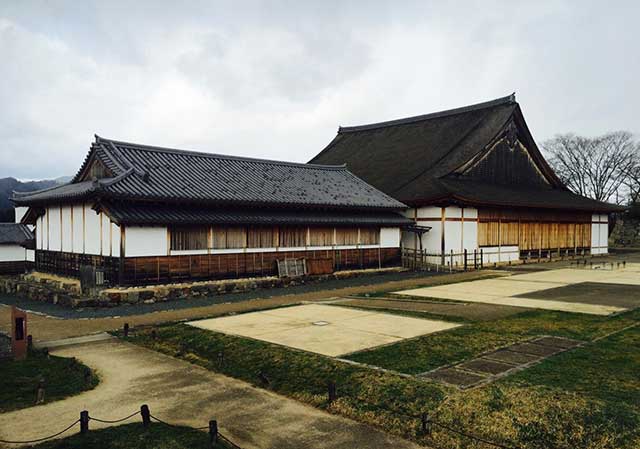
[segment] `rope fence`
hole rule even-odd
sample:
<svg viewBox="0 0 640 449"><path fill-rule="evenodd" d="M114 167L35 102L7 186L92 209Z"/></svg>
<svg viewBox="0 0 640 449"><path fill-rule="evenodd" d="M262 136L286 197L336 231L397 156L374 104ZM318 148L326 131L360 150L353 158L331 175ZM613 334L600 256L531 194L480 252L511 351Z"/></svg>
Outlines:
<svg viewBox="0 0 640 449"><path fill-rule="evenodd" d="M125 417L114 420L110 420L91 417L88 411L84 410L80 412L80 418L72 423L62 430L54 434L30 440L6 440L0 439L0 444L13 444L18 445L38 443L53 439L69 431L79 424L81 436L89 432L89 422L94 421L106 424L116 424L124 422L140 415L142 419L142 423L145 428L149 426L152 419L157 422L169 426L173 425L151 414L148 405L143 404L140 409ZM216 420L210 420L207 426L191 428L191 430L200 432L204 431L208 431L209 437L207 448L215 448L219 441L233 449L242 449L238 445L234 443L218 431L218 425Z"/></svg>

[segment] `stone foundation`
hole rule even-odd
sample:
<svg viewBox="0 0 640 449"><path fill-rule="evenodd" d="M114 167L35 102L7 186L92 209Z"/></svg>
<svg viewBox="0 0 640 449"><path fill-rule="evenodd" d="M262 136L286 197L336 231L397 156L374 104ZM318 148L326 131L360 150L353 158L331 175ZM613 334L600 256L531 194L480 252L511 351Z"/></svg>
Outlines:
<svg viewBox="0 0 640 449"><path fill-rule="evenodd" d="M79 284L62 278L51 278L41 275L25 275L18 277L0 277L0 293L12 294L34 300L56 304L67 307L106 307L124 304L153 303L161 301L186 300L190 298L216 296L232 293L240 293L260 289L283 288L312 283L319 283L329 280L344 279L402 271L403 269L396 267L392 268L342 271L330 274L292 278L267 277L196 282L138 287L129 287L111 288L100 291L93 298L81 295Z"/></svg>

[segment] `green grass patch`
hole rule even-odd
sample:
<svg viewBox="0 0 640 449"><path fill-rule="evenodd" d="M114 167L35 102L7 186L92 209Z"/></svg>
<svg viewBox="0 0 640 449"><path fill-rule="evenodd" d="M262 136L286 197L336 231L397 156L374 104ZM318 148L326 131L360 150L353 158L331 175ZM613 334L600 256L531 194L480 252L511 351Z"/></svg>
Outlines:
<svg viewBox="0 0 640 449"><path fill-rule="evenodd" d="M640 309L611 317L538 310L523 313L502 319L471 324L451 330L400 342L396 344L359 352L346 357L352 360L410 374L416 374L459 361L471 358L481 353L538 335L552 335L588 341L616 330L626 327L640 319Z"/></svg>
<svg viewBox="0 0 640 449"><path fill-rule="evenodd" d="M62 399L94 388L99 382L98 377L86 366L74 358L66 358L51 355L47 357L42 352L33 351L26 360L20 361L6 360L0 362L0 412L4 412L29 407L35 404L37 387L41 379L44 379L45 395L45 402L50 402Z"/></svg>
<svg viewBox="0 0 640 449"><path fill-rule="evenodd" d="M208 434L189 427L179 426L171 426L160 423L152 423L146 430L140 422L95 430L91 430L85 435L76 434L62 439L42 443L30 447L34 449L84 449L88 448L95 449L179 449L210 448ZM215 449L227 449L231 447L221 442L216 444Z"/></svg>
<svg viewBox="0 0 640 449"><path fill-rule="evenodd" d="M541 364L498 382L472 390L460 391L420 380L351 365L326 357L255 340L198 329L184 324L174 324L155 328L156 338L151 338L151 329L139 331L130 341L277 392L325 410L361 421L430 446L446 449L461 448L483 448L488 446L436 427L431 438L419 433L419 421L410 417L428 411L433 418L452 427L512 447L527 449L551 448L558 449L631 449L640 446L640 418L638 408L640 397L640 330L633 329L605 338L585 347L550 358ZM436 366L454 358L466 358L496 345L501 346L528 336L547 334L589 340L636 323L640 317L638 311L611 317L604 317L543 311L533 311L491 322L473 323L457 329L354 355L381 354L381 365L387 358L392 362L422 370L425 366ZM327 400L327 383L330 379L337 383L338 399L330 405ZM411 358L420 360L412 365Z"/></svg>
<svg viewBox="0 0 640 449"><path fill-rule="evenodd" d="M557 388L597 399L619 407L625 406L640 412L640 327L633 327L583 347L557 355L531 368L506 379L508 382Z"/></svg>

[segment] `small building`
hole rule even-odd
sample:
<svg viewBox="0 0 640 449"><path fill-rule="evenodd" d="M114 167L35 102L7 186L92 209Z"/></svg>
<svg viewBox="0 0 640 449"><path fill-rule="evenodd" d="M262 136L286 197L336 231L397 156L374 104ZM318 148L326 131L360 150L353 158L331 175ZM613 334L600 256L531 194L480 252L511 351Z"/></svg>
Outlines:
<svg viewBox="0 0 640 449"><path fill-rule="evenodd" d="M164 283L185 280L272 275L277 273L277 261L293 258L307 258L309 271L327 266L331 269L381 267L399 262L400 226L412 222L402 215L405 205L369 185L349 172L344 166L302 164L246 158L164 148L112 140L96 136L86 159L71 182L62 186L31 193L15 193L13 199L16 206L29 207L21 222L35 225L35 266L37 270L79 277L81 267L89 265L101 269L110 284Z"/></svg>
<svg viewBox="0 0 640 449"><path fill-rule="evenodd" d="M408 118L366 125L340 128L335 138L310 162L322 164L346 164L349 170L368 183L409 206L406 216L418 224L432 229L422 235L404 232L402 244L405 248L422 249L429 254L432 262L446 264L462 264L465 250L468 255L482 253L485 262L507 262L525 258L536 258L570 254L603 254L608 252L608 214L623 208L597 201L572 193L556 175L539 150L528 128L520 107L513 95L480 104Z"/></svg>
<svg viewBox="0 0 640 449"><path fill-rule="evenodd" d="M31 265L34 260L34 235L27 225L16 223L0 223L0 275L24 273Z"/></svg>

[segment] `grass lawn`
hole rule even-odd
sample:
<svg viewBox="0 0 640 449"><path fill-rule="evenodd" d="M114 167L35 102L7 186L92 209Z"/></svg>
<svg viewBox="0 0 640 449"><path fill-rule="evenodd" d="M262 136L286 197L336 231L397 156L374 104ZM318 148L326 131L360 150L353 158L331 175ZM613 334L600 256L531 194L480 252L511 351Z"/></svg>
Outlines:
<svg viewBox="0 0 640 449"><path fill-rule="evenodd" d="M20 361L9 360L0 362L0 412L8 411L33 406L36 398L36 391L40 380L44 378L45 394L45 402L52 402L94 388L99 382L98 377L86 366L73 358L64 358L51 355L47 357L40 352L34 350L26 360Z"/></svg>
<svg viewBox="0 0 640 449"><path fill-rule="evenodd" d="M76 434L65 438L42 443L30 447L34 449L160 449L187 449L210 448L208 434L189 427L177 426L170 426L159 423L152 423L146 430L140 422L90 431L85 435ZM226 449L232 447L220 442L214 449Z"/></svg>
<svg viewBox="0 0 640 449"><path fill-rule="evenodd" d="M448 425L513 447L571 449L633 449L640 445L640 330L636 328L602 339L585 347L553 357L534 367L495 383L471 390L460 391L418 379L352 365L329 358L259 341L202 330L182 324L155 327L156 339L151 339L151 329L139 331L130 341L297 399L301 401L378 427L393 433L441 448L486 448L486 445L435 427L432 437L420 435L418 420L410 417L426 411L435 419ZM611 317L604 317L548 311L530 311L499 320L471 323L459 328L352 355L352 359L410 373L420 372L534 335L549 334L591 341L640 321L640 310ZM338 399L329 405L327 399L327 383L330 379L337 382ZM427 314L392 311L417 317L433 318Z"/></svg>
<svg viewBox="0 0 640 449"><path fill-rule="evenodd" d="M640 309L612 317L608 317L552 311L530 311L502 319L469 324L446 332L436 333L390 345L359 352L345 358L410 374L421 373L445 365L470 358L486 351L510 344L528 337L539 335L553 335L588 341L616 330L621 329L640 320ZM396 311L386 311L392 313Z"/></svg>

